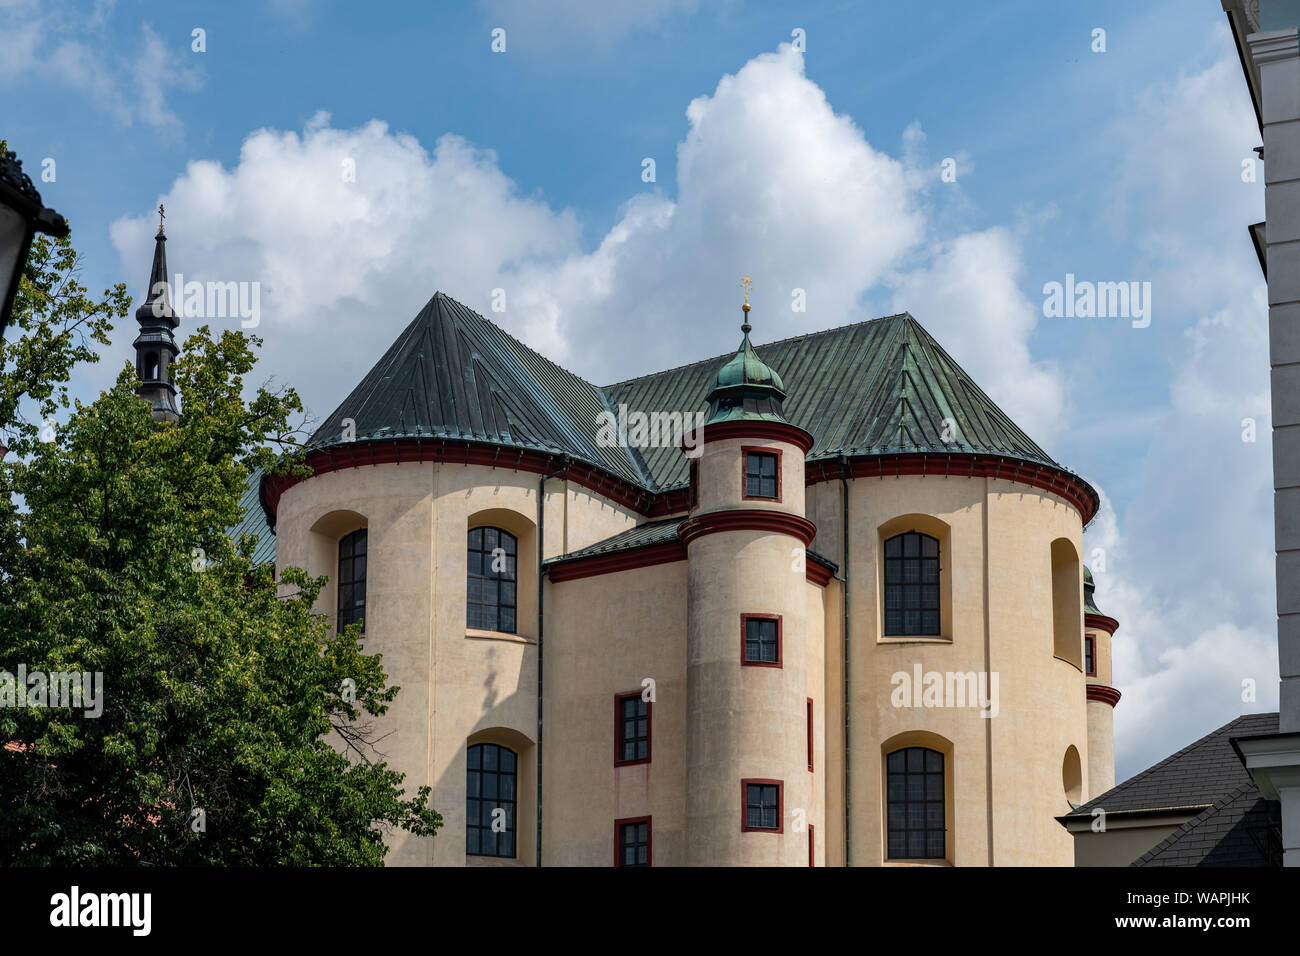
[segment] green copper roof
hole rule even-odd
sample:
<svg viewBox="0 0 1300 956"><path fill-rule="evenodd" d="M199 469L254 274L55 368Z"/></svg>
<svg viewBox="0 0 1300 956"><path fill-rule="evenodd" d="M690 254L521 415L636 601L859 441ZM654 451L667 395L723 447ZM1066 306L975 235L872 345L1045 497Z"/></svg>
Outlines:
<svg viewBox="0 0 1300 956"><path fill-rule="evenodd" d="M789 385L782 407L785 419L811 433L815 438L809 461L847 455L906 453L994 454L1065 470L1000 410L913 316L904 313L760 345L764 362ZM609 386L602 390L611 406L624 402L629 408L645 411L708 411L704 398L725 355ZM651 448L643 450L644 463L660 487L677 487L687 483L688 463L676 448Z"/></svg>
<svg viewBox="0 0 1300 956"><path fill-rule="evenodd" d="M654 493L687 485L689 462L674 443L629 449L600 439L603 420L629 413L678 413L754 417L788 421L815 437L809 460L894 453L991 454L1065 470L1008 418L911 315L904 313L761 345L761 359L745 333L739 351L600 388L554 364L460 303L439 292L430 300L363 379L319 427L308 444L315 449L346 444L344 420L354 421L356 443L413 437L483 442L500 447L558 452L597 467ZM708 399L738 394L745 400L727 407Z"/></svg>
<svg viewBox="0 0 1300 956"><path fill-rule="evenodd" d="M753 348L749 337L748 306L745 305L745 322L741 325L743 338L737 353L720 369L706 398L709 408L706 423L741 420L787 422L781 407L787 393L780 375L763 362Z"/></svg>

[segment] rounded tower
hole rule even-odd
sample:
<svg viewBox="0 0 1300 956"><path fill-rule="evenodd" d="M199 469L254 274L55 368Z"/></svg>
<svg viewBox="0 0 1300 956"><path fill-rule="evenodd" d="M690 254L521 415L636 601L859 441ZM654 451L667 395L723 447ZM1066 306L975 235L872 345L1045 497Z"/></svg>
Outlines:
<svg viewBox="0 0 1300 956"><path fill-rule="evenodd" d="M708 397L708 413L692 453L693 507L678 531L688 553L686 818L688 863L695 865L806 865L813 802L806 714L808 660L804 555L816 529L805 516L804 462L813 436L785 420L782 405L787 393L779 375L760 360L749 341L748 292L740 348L718 373Z"/></svg>
<svg viewBox="0 0 1300 956"><path fill-rule="evenodd" d="M1093 799L1111 789L1115 785L1113 711L1122 694L1112 686L1112 665L1111 640L1118 627L1118 621L1099 610L1094 599L1095 586L1090 569L1084 566L1084 647L1087 706L1089 799Z"/></svg>

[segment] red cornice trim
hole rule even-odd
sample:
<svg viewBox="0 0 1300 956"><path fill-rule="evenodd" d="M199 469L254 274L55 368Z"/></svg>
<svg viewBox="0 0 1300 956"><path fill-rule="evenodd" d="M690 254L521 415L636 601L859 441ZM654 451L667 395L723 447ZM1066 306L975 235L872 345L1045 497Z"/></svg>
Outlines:
<svg viewBox="0 0 1300 956"><path fill-rule="evenodd" d="M556 583L581 578L685 560L687 556L686 546L680 540L661 544L645 546L615 553L582 557L549 566L548 575L551 581Z"/></svg>
<svg viewBox="0 0 1300 956"><path fill-rule="evenodd" d="M791 424L768 421L758 421L738 420L719 422L705 425L703 429L703 441L707 442L734 438L757 439L782 442L792 444L800 448L806 457L814 442L813 436L803 429Z"/></svg>
<svg viewBox="0 0 1300 956"><path fill-rule="evenodd" d="M686 547L681 541L649 545L616 553L577 558L548 566L548 575L551 581L556 583L683 560L687 558ZM830 568L814 560L805 560L805 579L821 587L827 587L834 576Z"/></svg>
<svg viewBox="0 0 1300 956"><path fill-rule="evenodd" d="M952 454L910 453L903 454L866 455L850 458L848 477L892 477L904 475L935 475L947 477L987 477L1004 479L1040 488L1057 495L1077 508L1085 525L1093 518L1099 508L1099 500L1094 490L1080 478L1060 469L1002 456L982 454ZM841 476L839 462L834 459L822 459L807 466L805 472L805 484L810 485L825 481L837 481Z"/></svg>
<svg viewBox="0 0 1300 956"><path fill-rule="evenodd" d="M1109 704L1113 709L1122 696L1120 691L1107 685L1091 683L1086 685L1086 699L1090 701L1099 701Z"/></svg>
<svg viewBox="0 0 1300 956"><path fill-rule="evenodd" d="M821 587L828 586L833 577L833 573L830 568L816 561L805 559L805 565L806 579L811 582L816 584Z"/></svg>
<svg viewBox="0 0 1300 956"><path fill-rule="evenodd" d="M1113 636L1119 625L1118 621L1108 616L1103 615L1085 614L1085 629L1090 628L1102 630Z"/></svg>
<svg viewBox="0 0 1300 956"><path fill-rule="evenodd" d="M789 535L800 539L806 547L815 538L816 526L806 518L789 513L756 509L736 509L704 513L685 520L678 528L678 534L684 544L688 544L693 540L707 534L732 531L764 531L772 533Z"/></svg>
<svg viewBox="0 0 1300 956"><path fill-rule="evenodd" d="M849 477L888 477L900 475L938 475L948 477L993 477L1019 482L1054 493L1075 506L1086 525L1099 508L1096 493L1081 479L1062 470L998 456L958 454L948 455L922 454L864 455L850 459ZM402 462L442 462L504 468L536 474L548 474L556 470L563 457L563 453L513 449L494 444L436 439L397 439L335 446L310 453L305 460L315 474L369 465ZM622 477L571 459L566 479L650 519L686 512L690 507L690 488L685 487L656 493L640 488ZM740 426L744 432L733 436L789 442L807 451L812 437L795 426L772 422L721 422L706 427L708 438L734 437L726 431ZM259 493L269 521L274 526L281 494L304 479L298 476L265 476ZM805 485L838 480L841 475L837 459L823 459L805 466ZM357 445L365 445L364 458L358 454Z"/></svg>

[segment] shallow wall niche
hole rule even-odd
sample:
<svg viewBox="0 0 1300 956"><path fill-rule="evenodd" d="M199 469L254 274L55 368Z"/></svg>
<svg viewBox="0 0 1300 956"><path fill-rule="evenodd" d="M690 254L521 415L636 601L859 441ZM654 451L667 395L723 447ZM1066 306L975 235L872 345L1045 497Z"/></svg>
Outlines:
<svg viewBox="0 0 1300 956"><path fill-rule="evenodd" d="M1053 607L1053 652L1055 656L1072 664L1082 671L1083 618L1081 588L1081 562L1072 542L1064 538L1056 538L1051 544L1052 603Z"/></svg>
<svg viewBox="0 0 1300 956"><path fill-rule="evenodd" d="M368 527L368 520L363 514L349 510L334 510L318 518L310 529L307 573L312 576L327 575L328 581L318 597L315 608L316 612L326 615L332 626L336 626L337 598L338 546L341 539L354 531ZM367 565L367 583L375 572L372 564Z"/></svg>
<svg viewBox="0 0 1300 956"><path fill-rule="evenodd" d="M1081 759L1078 751L1075 746L1071 745L1067 747L1063 761L1062 771L1063 785L1066 798L1073 807L1082 804L1082 778Z"/></svg>
<svg viewBox="0 0 1300 956"><path fill-rule="evenodd" d="M519 512L509 509L495 508L482 510L469 515L461 542L462 552L461 569L457 593L464 621L467 598L467 544L468 532L476 528L493 527L507 531L517 539L517 559L516 566L517 624L515 636L531 640L536 640L537 616L537 590L538 572L537 535L535 522ZM496 632L471 631L479 634Z"/></svg>
<svg viewBox="0 0 1300 956"><path fill-rule="evenodd" d="M883 643L953 641L952 578L952 551L951 528L945 521L931 515L912 513L891 518L878 526L874 544L877 604L876 612L878 640ZM940 624L938 635L909 636L887 634L885 617L886 597L886 581L885 542L897 535L916 531L939 541L939 574Z"/></svg>

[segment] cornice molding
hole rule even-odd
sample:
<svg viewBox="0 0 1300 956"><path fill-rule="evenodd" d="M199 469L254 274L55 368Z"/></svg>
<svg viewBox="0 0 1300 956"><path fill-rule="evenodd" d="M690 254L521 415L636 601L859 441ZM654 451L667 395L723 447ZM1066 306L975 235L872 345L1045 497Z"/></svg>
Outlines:
<svg viewBox="0 0 1300 956"><path fill-rule="evenodd" d="M1113 708L1117 705L1122 695L1116 688L1104 684L1088 683L1086 687L1086 700L1091 701L1096 701L1108 704Z"/></svg>
<svg viewBox="0 0 1300 956"><path fill-rule="evenodd" d="M736 531L759 531L796 537L807 547L816 535L816 526L806 518L791 513L756 509L734 509L702 513L687 519L678 527L678 534L684 545L707 534Z"/></svg>

